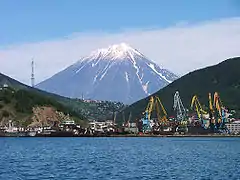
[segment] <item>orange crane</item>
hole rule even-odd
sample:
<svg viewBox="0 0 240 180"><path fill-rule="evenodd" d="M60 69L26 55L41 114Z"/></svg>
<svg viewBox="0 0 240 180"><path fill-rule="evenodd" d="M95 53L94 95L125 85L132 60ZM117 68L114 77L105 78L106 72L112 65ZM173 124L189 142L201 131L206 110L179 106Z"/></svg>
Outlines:
<svg viewBox="0 0 240 180"><path fill-rule="evenodd" d="M218 117L219 116L217 121L218 125L219 123L222 128L227 121L226 112L226 111L221 100L218 92L215 92L214 95L214 106L216 109L218 113Z"/></svg>

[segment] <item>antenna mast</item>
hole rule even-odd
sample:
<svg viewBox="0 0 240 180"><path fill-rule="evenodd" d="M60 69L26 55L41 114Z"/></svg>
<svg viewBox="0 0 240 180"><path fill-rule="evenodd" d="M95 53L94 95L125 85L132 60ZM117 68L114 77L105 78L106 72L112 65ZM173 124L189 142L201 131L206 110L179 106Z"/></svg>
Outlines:
<svg viewBox="0 0 240 180"><path fill-rule="evenodd" d="M32 57L31 68L32 66L31 80L31 86L34 87L35 85L35 80L34 67L34 60Z"/></svg>

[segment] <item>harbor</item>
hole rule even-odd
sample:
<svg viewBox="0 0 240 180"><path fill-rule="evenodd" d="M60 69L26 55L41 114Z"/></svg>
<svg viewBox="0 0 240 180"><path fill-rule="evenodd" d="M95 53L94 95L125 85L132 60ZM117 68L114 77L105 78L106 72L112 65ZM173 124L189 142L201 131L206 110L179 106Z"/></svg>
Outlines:
<svg viewBox="0 0 240 180"><path fill-rule="evenodd" d="M52 126L39 127L31 128L33 127L24 128L14 127L11 121L9 122L8 126L2 127L0 129L0 137L240 137L240 121L232 123L228 125L232 130L228 132L216 132L209 130L211 129L206 130L201 126L197 126L189 125L184 127L185 131L179 131L179 125L171 126L175 128L168 129L170 128L149 132L144 134L141 127L143 125L137 125L136 123L124 124L120 127L112 121L100 122L90 122L89 127L85 128L78 125L72 120L70 121L64 121L58 125Z"/></svg>
<svg viewBox="0 0 240 180"><path fill-rule="evenodd" d="M121 119L116 120L116 116L120 117L123 111L119 111L117 115L114 111L112 114L112 118L98 120L87 117L88 119L77 121L69 115L50 106L39 106L29 107L28 111L31 112L27 119L18 119L5 110L3 110L3 113L0 126L0 136L3 137L119 137L145 137L149 136L154 137L173 137L196 136L234 136L240 134L240 120L236 115L236 110L225 107L218 92L208 93L208 105L202 105L197 95L193 95L191 99L190 107L186 108L181 99L180 94L177 90L173 96L173 111L170 115L165 108L164 104L159 97L155 95L149 97L147 105L143 111L132 118L132 111L129 112L128 118L125 116ZM7 86L1 92L6 93L10 93L14 95L15 91L11 91ZM21 105L18 104L18 107L21 111Z"/></svg>

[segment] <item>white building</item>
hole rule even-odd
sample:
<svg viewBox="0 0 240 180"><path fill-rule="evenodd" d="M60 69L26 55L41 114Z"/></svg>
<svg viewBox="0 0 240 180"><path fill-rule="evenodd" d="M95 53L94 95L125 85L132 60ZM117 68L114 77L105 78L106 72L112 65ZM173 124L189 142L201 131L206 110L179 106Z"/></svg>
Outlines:
<svg viewBox="0 0 240 180"><path fill-rule="evenodd" d="M231 133L236 134L240 133L240 120L236 121L235 121L231 123L227 123L226 125L228 129L230 132Z"/></svg>
<svg viewBox="0 0 240 180"><path fill-rule="evenodd" d="M90 128L93 132L96 131L94 132L99 132L114 131L115 130L114 127L116 124L115 125L113 121L109 121L109 120L104 122L100 122L94 121L89 123Z"/></svg>
<svg viewBox="0 0 240 180"><path fill-rule="evenodd" d="M75 125L75 121L73 120L67 120L65 121L64 121L60 124L67 125Z"/></svg>

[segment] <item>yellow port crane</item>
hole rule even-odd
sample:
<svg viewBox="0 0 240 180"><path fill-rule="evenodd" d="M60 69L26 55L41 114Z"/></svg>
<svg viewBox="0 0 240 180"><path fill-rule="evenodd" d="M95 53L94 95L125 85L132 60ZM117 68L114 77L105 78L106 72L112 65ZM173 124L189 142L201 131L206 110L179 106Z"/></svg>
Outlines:
<svg viewBox="0 0 240 180"><path fill-rule="evenodd" d="M146 117L149 121L150 120L152 111L153 111L154 101L154 100L153 96L151 96L147 106L145 110Z"/></svg>
<svg viewBox="0 0 240 180"><path fill-rule="evenodd" d="M213 102L214 106L218 112L219 117L218 119L218 123L220 123L224 122L224 108L222 102L218 93L219 92L215 92L214 95L214 104Z"/></svg>
<svg viewBox="0 0 240 180"><path fill-rule="evenodd" d="M149 101L145 110L145 117L141 119L142 123L143 128L142 126L143 133L150 131L151 131L152 128L150 122L152 110L153 110L154 100L153 96L151 96Z"/></svg>
<svg viewBox="0 0 240 180"><path fill-rule="evenodd" d="M156 110L157 114L158 121L162 123L167 121L167 113L159 97L158 96L152 97L154 96L151 96L147 106L145 110L145 114L146 116L145 118L149 120L151 119L151 115L153 110ZM162 110L162 114L161 112Z"/></svg>
<svg viewBox="0 0 240 180"><path fill-rule="evenodd" d="M155 108L157 112L157 117L160 124L166 124L168 121L167 117L167 113L159 97L157 96L155 96L155 101L154 105L155 103ZM160 108L162 110L162 114L160 110Z"/></svg>
<svg viewBox="0 0 240 180"><path fill-rule="evenodd" d="M214 113L215 113L212 100L212 94L210 93L208 94L209 104L210 118L210 120L212 124L215 124L215 118Z"/></svg>
<svg viewBox="0 0 240 180"><path fill-rule="evenodd" d="M196 95L194 95L191 102L191 109L196 111L199 119L201 120L202 118L202 114L207 114L207 112L203 110L203 109Z"/></svg>
<svg viewBox="0 0 240 180"><path fill-rule="evenodd" d="M151 96L148 103L144 113L146 117L142 118L143 128L143 132L150 131L152 129L150 119L151 121L151 117L153 110L157 112L156 113L159 125L166 124L168 121L167 117L167 113L159 97L155 96Z"/></svg>

